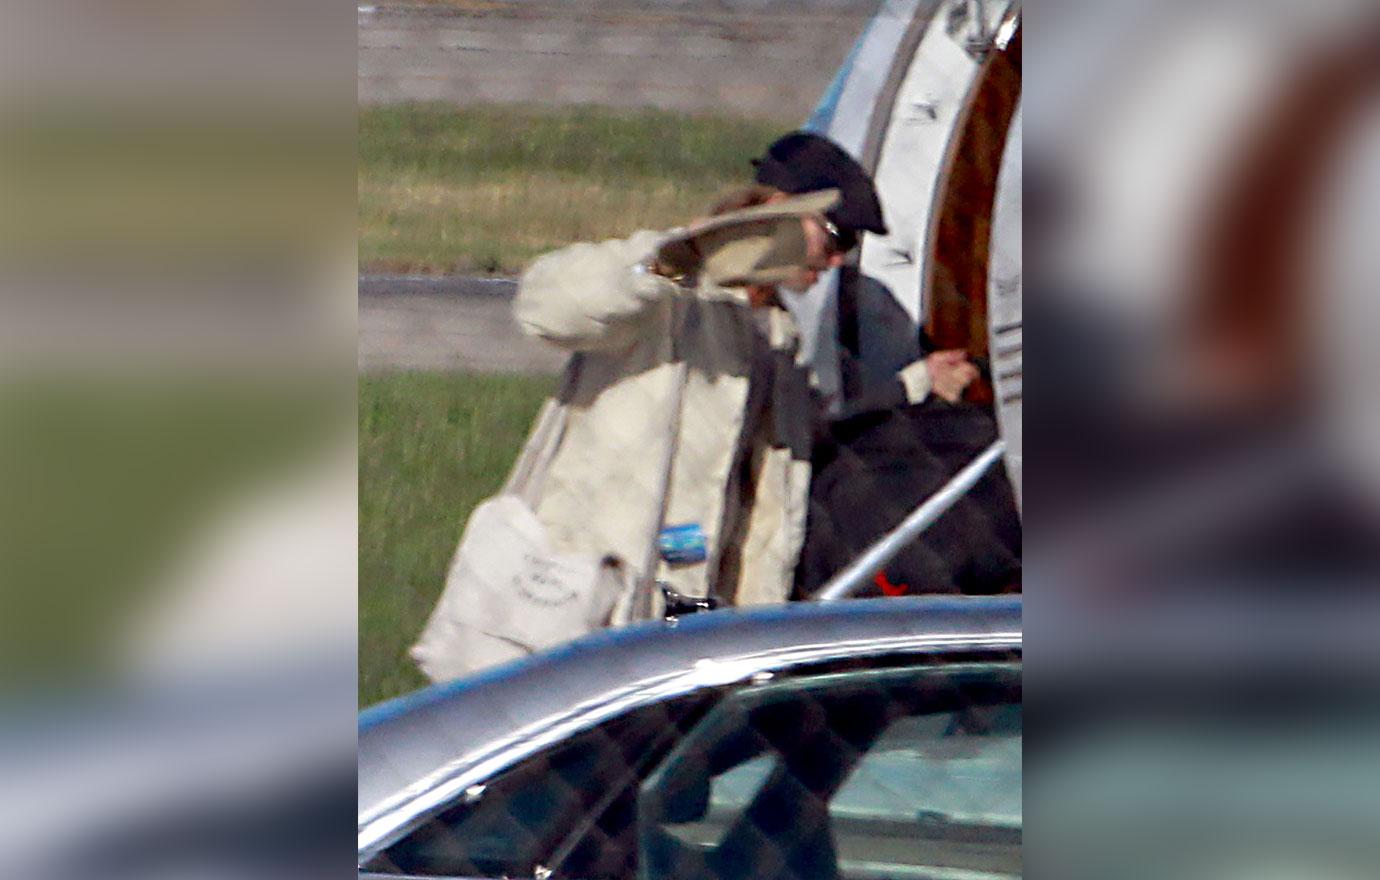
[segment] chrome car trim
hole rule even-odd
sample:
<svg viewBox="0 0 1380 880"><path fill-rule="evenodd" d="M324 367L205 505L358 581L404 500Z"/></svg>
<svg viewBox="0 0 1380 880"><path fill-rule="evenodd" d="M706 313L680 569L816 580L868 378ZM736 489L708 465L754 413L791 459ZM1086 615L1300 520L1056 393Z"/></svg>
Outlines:
<svg viewBox="0 0 1380 880"><path fill-rule="evenodd" d="M973 634L910 635L807 644L724 658L699 660L690 668L654 676L611 690L564 711L544 717L495 742L444 765L361 815L358 838L360 865L409 832L465 792L534 753L625 712L699 690L744 681L760 673L819 662L890 653L936 653L952 651L1015 650L1021 647L1020 630Z"/></svg>

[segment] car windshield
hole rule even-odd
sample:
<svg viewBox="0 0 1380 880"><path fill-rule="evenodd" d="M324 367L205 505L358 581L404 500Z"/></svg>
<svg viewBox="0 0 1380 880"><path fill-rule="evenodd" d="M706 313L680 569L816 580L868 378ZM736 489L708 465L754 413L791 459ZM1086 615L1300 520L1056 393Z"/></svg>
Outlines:
<svg viewBox="0 0 1380 880"><path fill-rule="evenodd" d="M1021 721L1018 666L985 664L960 667L851 672L767 685L732 695L712 711L645 784L639 804L643 853L656 877L751 878L765 832L773 848L791 853L814 878L929 877L1014 877L1020 875L1021 803Z"/></svg>
<svg viewBox="0 0 1380 880"><path fill-rule="evenodd" d="M435 816L371 861L365 868L378 873L448 877L534 876L570 838L600 840L602 857L616 865L632 863L635 844L632 836L631 813L639 782L680 736L683 727L699 717L716 694L709 692L655 705L598 726L520 763L482 786L475 786L453 806Z"/></svg>

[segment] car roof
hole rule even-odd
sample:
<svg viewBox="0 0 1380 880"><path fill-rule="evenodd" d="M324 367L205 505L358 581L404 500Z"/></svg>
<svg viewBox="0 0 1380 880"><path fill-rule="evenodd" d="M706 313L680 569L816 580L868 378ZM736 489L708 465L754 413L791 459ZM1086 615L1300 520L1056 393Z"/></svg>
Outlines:
<svg viewBox="0 0 1380 880"><path fill-rule="evenodd" d="M542 739L549 742L641 704L675 696L706 685L730 683L766 671L812 662L891 653L937 653L957 649L1020 650L1022 605L1018 597L899 597L718 611L604 631L523 660L371 707L360 714L358 759L361 845L396 836L396 814L403 804L421 799L437 805L478 778L500 769L518 740Z"/></svg>

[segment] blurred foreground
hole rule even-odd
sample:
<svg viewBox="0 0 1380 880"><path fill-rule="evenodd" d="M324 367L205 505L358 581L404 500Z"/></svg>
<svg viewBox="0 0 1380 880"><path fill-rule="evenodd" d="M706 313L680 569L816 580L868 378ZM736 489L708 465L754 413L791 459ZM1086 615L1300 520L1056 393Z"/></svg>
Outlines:
<svg viewBox="0 0 1380 880"><path fill-rule="evenodd" d="M1197 4L1175 14L1137 4L1066 2L1033 19L1025 245L1035 253L1028 319L1046 394L1033 409L1029 552L1046 587L1078 602L1237 586L1253 599L1275 590L1309 594L1380 584L1380 400L1376 392L1376 204L1380 162L1380 20L1363 4Z"/></svg>
<svg viewBox="0 0 1380 880"><path fill-rule="evenodd" d="M1376 229L1380 221L1380 25L1373 4L1057 2L1031 9L1028 32L1025 248L1033 254L1026 327L1035 374L1026 430L1027 708L1031 715L1027 784L1029 861L1042 874L1064 877L1360 877L1376 875L1380 723L1375 588L1380 587L1380 416Z"/></svg>
<svg viewBox="0 0 1380 880"><path fill-rule="evenodd" d="M323 2L197 6L69 2L5 3L0 43L0 481L1 634L0 695L0 839L7 877L339 876L348 874L355 704L354 164L353 14Z"/></svg>

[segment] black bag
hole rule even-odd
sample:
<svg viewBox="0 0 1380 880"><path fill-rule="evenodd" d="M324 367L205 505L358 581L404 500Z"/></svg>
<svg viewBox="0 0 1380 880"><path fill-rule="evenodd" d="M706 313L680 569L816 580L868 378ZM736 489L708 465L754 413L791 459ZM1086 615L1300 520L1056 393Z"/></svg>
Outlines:
<svg viewBox="0 0 1380 880"><path fill-rule="evenodd" d="M807 532L796 575L795 598L810 599L833 576L900 522L996 439L997 428L989 409L965 404L954 405L932 398L920 404L857 416L831 426L829 436L816 445ZM855 595L862 596L940 593L987 594L1020 590L1021 524L1005 469L999 464L991 468L971 490Z"/></svg>

